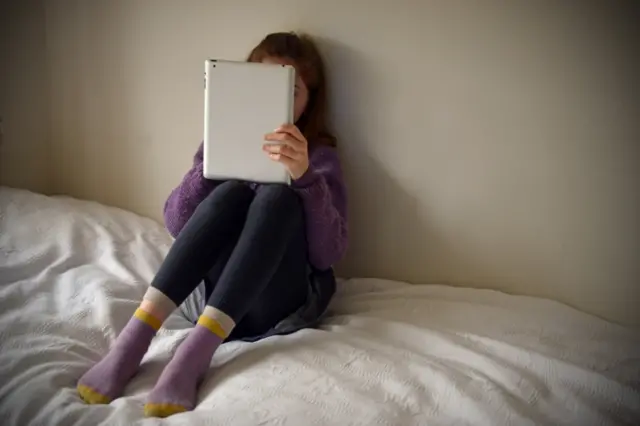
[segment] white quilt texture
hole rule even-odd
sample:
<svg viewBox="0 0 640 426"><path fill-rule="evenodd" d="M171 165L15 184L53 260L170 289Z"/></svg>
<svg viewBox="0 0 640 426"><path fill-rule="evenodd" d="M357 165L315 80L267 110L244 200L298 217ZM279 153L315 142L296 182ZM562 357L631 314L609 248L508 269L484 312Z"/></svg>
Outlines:
<svg viewBox="0 0 640 426"><path fill-rule="evenodd" d="M499 292L364 279L344 281L321 328L252 343L227 343L217 352L201 388L197 409L164 420L143 418L142 407L145 397L189 327L189 323L174 313L154 341L139 371L121 398L108 405L88 406L79 399L74 388L79 377L103 356L136 307L172 241L160 225L121 210L67 198L53 198L0 187L0 425L12 425L364 425L636 425L640 424L640 338L637 331L614 325L552 301L507 295Z"/></svg>

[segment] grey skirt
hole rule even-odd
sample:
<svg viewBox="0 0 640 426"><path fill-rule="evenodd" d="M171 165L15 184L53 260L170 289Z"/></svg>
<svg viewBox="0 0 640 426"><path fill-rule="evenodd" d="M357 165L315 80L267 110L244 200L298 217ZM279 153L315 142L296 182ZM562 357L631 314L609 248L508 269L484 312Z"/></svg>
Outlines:
<svg viewBox="0 0 640 426"><path fill-rule="evenodd" d="M238 340L251 342L260 340L269 336L290 334L305 328L315 327L326 312L330 301L336 289L336 282L333 269L323 271L311 270L306 301L295 311L275 325L265 333L257 336L244 337ZM204 281L198 286L179 307L182 314L186 319L195 324L206 307L206 291Z"/></svg>

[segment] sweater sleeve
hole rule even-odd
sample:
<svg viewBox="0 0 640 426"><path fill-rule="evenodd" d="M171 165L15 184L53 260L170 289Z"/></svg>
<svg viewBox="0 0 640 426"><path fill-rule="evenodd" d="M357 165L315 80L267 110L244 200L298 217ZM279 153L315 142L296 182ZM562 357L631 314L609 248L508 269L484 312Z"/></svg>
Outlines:
<svg viewBox="0 0 640 426"><path fill-rule="evenodd" d="M203 143L195 154L192 168L187 172L179 186L172 191L165 203L164 210L164 216L165 224L167 229L173 237L177 236L202 200L204 200L220 182L204 178L203 173Z"/></svg>
<svg viewBox="0 0 640 426"><path fill-rule="evenodd" d="M322 146L315 149L310 158L310 167L302 177L293 182L292 186L301 197L305 214L309 256L309 260L312 266L320 270L326 270L343 258L347 248L348 240L347 205L346 189L343 181L342 172L336 150L330 147Z"/></svg>

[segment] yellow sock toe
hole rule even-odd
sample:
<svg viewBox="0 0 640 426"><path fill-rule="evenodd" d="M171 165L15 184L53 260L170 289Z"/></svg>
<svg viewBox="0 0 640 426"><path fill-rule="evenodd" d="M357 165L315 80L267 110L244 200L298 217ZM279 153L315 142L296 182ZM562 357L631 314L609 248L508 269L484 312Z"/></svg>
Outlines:
<svg viewBox="0 0 640 426"><path fill-rule="evenodd" d="M111 402L111 398L101 394L89 387L84 385L79 384L77 387L77 390L80 396L86 403L91 404L108 404Z"/></svg>
<svg viewBox="0 0 640 426"><path fill-rule="evenodd" d="M144 413L146 417L166 417L183 412L188 411L186 407L177 404L165 403L147 403L144 407Z"/></svg>

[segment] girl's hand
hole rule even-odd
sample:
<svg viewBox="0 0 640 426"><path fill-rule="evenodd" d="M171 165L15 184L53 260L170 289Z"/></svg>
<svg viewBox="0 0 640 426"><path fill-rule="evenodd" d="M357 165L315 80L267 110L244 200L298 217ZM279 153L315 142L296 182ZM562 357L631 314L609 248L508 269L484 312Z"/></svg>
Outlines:
<svg viewBox="0 0 640 426"><path fill-rule="evenodd" d="M277 143L268 143L263 145L263 149L269 156L273 160L282 163L289 173L292 179L296 180L303 176L309 167L308 148L308 144L307 140L299 129L294 124L286 124L281 126L272 133L265 135L265 140Z"/></svg>

